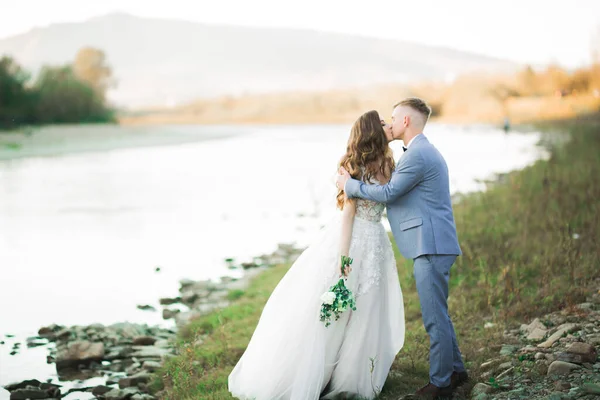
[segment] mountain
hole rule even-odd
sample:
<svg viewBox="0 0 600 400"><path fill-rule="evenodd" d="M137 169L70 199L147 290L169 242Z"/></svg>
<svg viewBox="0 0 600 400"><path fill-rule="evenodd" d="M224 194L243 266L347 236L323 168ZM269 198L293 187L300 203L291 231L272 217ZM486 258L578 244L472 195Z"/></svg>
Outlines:
<svg viewBox="0 0 600 400"><path fill-rule="evenodd" d="M71 62L80 47L91 46L104 50L118 83L117 88L110 93L110 98L118 104L132 107L183 103L196 98L296 90L325 90L366 86L379 83L409 82L427 79L446 79L462 73L478 70L493 71L514 69L513 63L485 56L443 48L431 47L412 43L306 30L211 25L177 20L143 18L119 13L98 17L79 23L62 23L34 29L26 33L0 40L0 54L12 55L22 65L35 73L41 65Z"/></svg>

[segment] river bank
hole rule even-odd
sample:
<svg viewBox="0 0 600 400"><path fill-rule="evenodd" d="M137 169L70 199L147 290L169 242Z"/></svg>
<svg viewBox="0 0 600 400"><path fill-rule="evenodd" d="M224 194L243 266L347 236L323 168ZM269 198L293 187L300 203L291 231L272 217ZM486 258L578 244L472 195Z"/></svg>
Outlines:
<svg viewBox="0 0 600 400"><path fill-rule="evenodd" d="M515 385L497 375L484 376L480 365L496 357L498 349L505 343L504 332L519 327L523 321L567 306L582 303L598 288L593 285L600 272L600 253L597 241L600 207L600 119L596 116L542 126L547 132L563 131L565 140L549 144L551 155L549 159L508 175L501 182L490 185L486 191L465 196L455 208L455 215L463 252L451 274L451 294L449 304L465 360L475 382L487 381L500 382L499 391L506 392L515 389ZM197 398L230 399L227 389L227 376L245 349L265 303L271 292L289 267L283 264L260 275L252 281L244 296L225 309L193 321L179 332L178 356L169 360L156 376L152 389L166 399ZM410 393L427 381L428 340L421 323L419 304L412 274L412 262L405 260L396 252L399 275L404 294L407 329L406 345L396 359L381 395L382 399L397 399ZM472 385L463 388L462 397L469 397ZM523 394L529 396L532 392L525 387ZM586 392L575 392L579 396L588 396Z"/></svg>
<svg viewBox="0 0 600 400"><path fill-rule="evenodd" d="M255 262L238 264L233 260L228 260L230 268L244 270L239 279L225 276L218 280L193 281L188 279L182 280L176 296L162 298L157 301L162 306L161 315L169 327L153 326L125 322L109 325L97 324L67 327L55 324L40 328L36 336L29 336L25 342L11 334L3 334L0 345L11 349L11 356L18 356L20 352L34 348L47 350L46 363L53 366L55 378L50 378L44 382L37 379L28 379L9 384L0 389L0 399L4 400L10 391L10 400L31 398L80 400L91 399L120 400L152 400L160 397L149 394L149 385L154 377L153 372L159 370L164 361L177 355L176 332L193 320L225 307L243 295L252 278L278 264L293 262L302 251L294 246L281 244L274 253L256 257ZM151 305L139 305L139 308L157 312Z"/></svg>
<svg viewBox="0 0 600 400"><path fill-rule="evenodd" d="M10 322L2 333L18 335L5 341L6 357L2 363L10 370L2 384L33 377L43 380L50 376L64 394L73 389L83 389L69 399L94 395L89 391L98 386L119 387L119 381L143 372L145 361L160 362L155 359L134 359L128 356L139 351L131 341L148 335L164 346L164 336L173 336L175 319L187 330L189 320L205 314L214 306L223 307L244 296L246 290L232 287L215 290L205 282L210 275L218 285L228 285L222 278L228 269L221 266L225 257L234 256L238 263L272 247L278 241L298 240L304 232L308 234L321 222L320 213L335 210L326 202L334 198L328 191L334 191L329 178L322 175L347 138L344 126L282 127L247 130L233 139L202 141L203 134L212 132L205 127L189 127L196 143L188 145L59 156L3 162L0 175L11 184L3 186L0 217L8 233L0 243L3 262L14 267L2 294L7 301L25 292L31 293L5 312ZM537 131L505 133L486 126L449 126L432 124L427 136L446 154L454 172L452 185L460 191L480 190L483 186L482 178L530 164L544 155L534 144L540 139ZM311 171L301 164L294 170L271 171L271 178L280 183L272 194L248 199L242 204L216 194L208 197L199 182L211 182L213 189L219 185L209 167L225 153L233 159L245 160L245 174L262 177L268 165L286 165L290 147L301 152L310 151L313 157ZM75 382L56 371L56 351L59 347L76 352L91 338L102 343L105 356L126 348L114 366L110 359L83 358L81 371L92 372ZM102 143L103 136L127 138L130 133L94 125L94 133L77 126L52 136L56 139L81 136L92 138L88 143ZM280 194L297 191L297 184L284 188L291 175L314 185L280 205ZM66 290L43 295L43 302L37 298L48 286L64 287L64 277L80 277L82 265L90 278L79 279ZM70 332L68 341L49 341L35 332L41 326L57 332ZM110 396L128 396L149 385L147 373L132 387L125 386ZM138 335L114 335L113 324L127 320ZM183 275L203 280L191 285L192 294L175 286ZM232 179L239 175L239 167L224 165L220 172ZM477 168L468 167L460 160L477 148L477 156L471 160ZM155 331L149 326L161 321L161 316L167 316L169 324ZM169 345L164 356L179 352L178 346ZM272 259L268 264L282 264L286 259ZM19 239L21 232L36 232L35 237L28 234ZM240 244L248 254L240 256ZM36 357L23 357L38 350ZM247 154L256 154L253 160L246 159ZM256 235L256 226L261 226L261 235ZM224 127L217 127L221 133L228 133ZM148 311L136 311L136 304ZM39 363L47 369L38 372ZM45 139L41 133L34 140Z"/></svg>
<svg viewBox="0 0 600 400"><path fill-rule="evenodd" d="M8 160L21 158L49 156L87 152L97 152L116 149L181 144L216 139L221 139L235 136L234 131L225 126L216 126L209 129L200 129L195 125L184 125L128 126L124 127L108 124L74 124L72 125L52 125L41 127L27 127L12 131L0 132L0 160ZM109 129L112 127L118 127L121 129Z"/></svg>

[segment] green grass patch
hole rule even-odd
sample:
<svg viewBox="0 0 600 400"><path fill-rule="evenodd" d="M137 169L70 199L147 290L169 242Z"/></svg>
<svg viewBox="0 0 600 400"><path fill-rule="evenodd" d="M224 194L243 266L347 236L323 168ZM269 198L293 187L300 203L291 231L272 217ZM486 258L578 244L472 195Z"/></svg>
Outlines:
<svg viewBox="0 0 600 400"><path fill-rule="evenodd" d="M9 142L4 144L4 147L9 150L18 150L22 148L22 146L20 143L14 142Z"/></svg>
<svg viewBox="0 0 600 400"><path fill-rule="evenodd" d="M227 299L231 301L234 301L238 299L244 295L245 293L245 291L240 289L235 289L230 291L229 291L227 295Z"/></svg>
<svg viewBox="0 0 600 400"><path fill-rule="evenodd" d="M597 239L600 209L600 118L566 122L557 127L569 134L571 139L551 149L551 157L523 170L509 174L502 183L494 184L485 192L466 196L454 209L463 256L459 258L451 273L451 294L449 305L465 361L473 376L477 379L479 365L497 354L502 341L502 333L506 326L520 323L551 310L580 302L584 299L586 284L599 275L600 253ZM227 387L227 377L245 350L269 295L290 266L278 266L257 276L246 291L232 291L229 298L235 302L225 309L194 321L180 331L179 338L179 355L167 362L157 376L152 386L155 391L162 390L161 398L174 400L191 399L231 399ZM428 381L428 360L429 342L421 321L420 308L413 277L412 261L404 260L395 248L399 274L405 301L407 336L405 346L396 358L380 399L394 399L411 392ZM492 329L483 329L486 321L496 323Z"/></svg>

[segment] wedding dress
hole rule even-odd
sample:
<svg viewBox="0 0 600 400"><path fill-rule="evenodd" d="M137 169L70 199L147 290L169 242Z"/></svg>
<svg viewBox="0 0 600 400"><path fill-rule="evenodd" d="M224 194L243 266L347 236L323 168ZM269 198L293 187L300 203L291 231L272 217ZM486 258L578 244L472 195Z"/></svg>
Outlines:
<svg viewBox="0 0 600 400"><path fill-rule="evenodd" d="M357 199L349 256L354 260L346 285L354 293L356 300L356 311L348 310L328 327L320 319L321 297L339 278L341 229L339 219L325 227L291 267L274 290L264 308L257 327L245 352L229 376L229 390L235 397L245 400L294 400L331 399L339 396L372 399L381 391L395 357L404 344L405 328L403 300L391 243L381 220L386 205L367 200Z"/></svg>

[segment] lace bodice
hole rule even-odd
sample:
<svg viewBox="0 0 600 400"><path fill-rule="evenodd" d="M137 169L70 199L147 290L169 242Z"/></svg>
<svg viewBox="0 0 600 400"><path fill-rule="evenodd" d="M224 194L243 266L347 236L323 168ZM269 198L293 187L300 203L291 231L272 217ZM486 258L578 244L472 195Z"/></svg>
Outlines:
<svg viewBox="0 0 600 400"><path fill-rule="evenodd" d="M369 200L362 199L358 199L356 205L356 217L362 219L373 222L379 222L382 216L385 209L385 204Z"/></svg>
<svg viewBox="0 0 600 400"><path fill-rule="evenodd" d="M382 216L385 209L385 204L369 200L363 199L358 199L356 205L356 217L365 220L373 222L379 222ZM370 184L379 184L381 183L377 180L371 177Z"/></svg>

